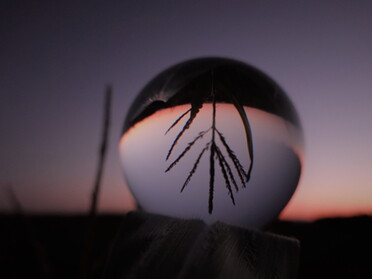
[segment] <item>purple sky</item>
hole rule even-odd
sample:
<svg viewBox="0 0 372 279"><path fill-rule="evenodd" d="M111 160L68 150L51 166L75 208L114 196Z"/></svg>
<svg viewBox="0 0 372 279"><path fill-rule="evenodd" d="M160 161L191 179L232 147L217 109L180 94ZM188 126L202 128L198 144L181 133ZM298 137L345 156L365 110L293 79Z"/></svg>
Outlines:
<svg viewBox="0 0 372 279"><path fill-rule="evenodd" d="M72 211L86 209L97 161L97 151L100 140L104 85L111 83L114 89L113 120L109 155L104 175L101 208L105 210L126 209L132 207L122 176L117 145L125 115L132 100L147 82L164 68L186 59L204 56L220 56L238 59L258 67L279 83L290 97L296 106L304 127L306 146L305 166L300 186L285 213L286 218L312 218L325 215L337 215L372 212L372 54L372 1L232 1L83 1L7 1L0 2L0 130L0 187L12 184L26 210ZM0 209L6 209L10 206L4 191L0 190Z"/></svg>

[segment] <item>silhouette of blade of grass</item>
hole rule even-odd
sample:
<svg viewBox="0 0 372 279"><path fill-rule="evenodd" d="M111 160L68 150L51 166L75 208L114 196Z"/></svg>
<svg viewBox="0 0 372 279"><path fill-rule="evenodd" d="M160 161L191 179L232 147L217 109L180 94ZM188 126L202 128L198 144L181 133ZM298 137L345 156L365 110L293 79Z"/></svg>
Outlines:
<svg viewBox="0 0 372 279"><path fill-rule="evenodd" d="M216 149L214 141L212 141L210 156L210 168L209 172L210 176L209 191L209 199L208 210L209 214L211 214L213 210L213 204L214 186L215 170L214 159L215 153L215 149Z"/></svg>
<svg viewBox="0 0 372 279"><path fill-rule="evenodd" d="M170 165L165 171L166 172L167 172L173 168L181 159L191 148L195 143L195 142L203 137L210 129L210 128L204 131L200 132L198 136L194 138L194 140L190 142L180 155L178 156L176 160L173 161Z"/></svg>
<svg viewBox="0 0 372 279"><path fill-rule="evenodd" d="M165 171L166 172L170 171L185 155L194 145L196 141L200 139L211 129L212 133L211 139L199 154L181 189L181 193L188 184L196 170L203 155L207 149L210 149L209 166L209 190L208 211L210 215L213 210L213 204L215 181L215 160L218 160L227 189L233 204L235 205L235 201L232 188L232 184L237 192L239 189L237 183L238 179L235 173L238 175L243 188L245 188L251 174L253 163L253 148L251 127L244 108L236 97L232 92L221 92L218 94L226 94L238 112L243 123L245 131L248 151L250 159L250 165L246 172L238 158L230 147L222 133L217 130L216 121L216 99L214 85L214 73L211 69L211 88L210 95L194 96L191 101L191 108L186 111L175 120L165 133L166 134L172 129L190 112L189 118L184 125L173 141L166 156L166 160L168 160L179 140L191 125L197 114L202 107L204 102L212 102L212 120L211 127L207 130L200 132L196 138L190 142L177 158L173 161ZM216 144L216 132L218 134L220 141L226 150L225 155ZM232 169L234 165L235 170Z"/></svg>
<svg viewBox="0 0 372 279"><path fill-rule="evenodd" d="M196 116L203 104L201 103L202 104L197 103L197 104L192 103L191 105L192 105L189 118L185 124L182 129L176 137L173 142L170 148L166 157L166 160L168 160L172 152L178 141L186 130L189 128Z"/></svg>
<svg viewBox="0 0 372 279"><path fill-rule="evenodd" d="M206 150L208 150L210 143L207 143L205 147L202 150L198 156L196 161L195 162L193 167L185 181L182 187L180 192L183 192L184 189L187 185L190 182L191 178L195 172L202 157Z"/></svg>
<svg viewBox="0 0 372 279"><path fill-rule="evenodd" d="M185 112L178 118L175 120L173 124L169 127L165 133L165 135L175 126L176 126L181 119L188 113L191 111L191 108L189 109Z"/></svg>
<svg viewBox="0 0 372 279"><path fill-rule="evenodd" d="M108 139L110 127L111 117L112 90L112 86L108 85L105 92L104 109L104 118L101 143L99 150L99 159L97 168L96 173L95 182L92 193L91 199L90 210L89 215L94 217L96 214L99 195L102 177L107 150L108 144Z"/></svg>
<svg viewBox="0 0 372 279"><path fill-rule="evenodd" d="M217 153L221 160L224 165L228 175L229 175L230 180L234 186L235 189L238 193L239 188L238 187L235 179L230 166L225 158L225 157L219 147L217 145Z"/></svg>
<svg viewBox="0 0 372 279"><path fill-rule="evenodd" d="M242 120L245 129L247 144L248 149L250 158L250 163L246 176L246 182L248 182L249 181L253 165L253 144L251 127L248 118L244 109L242 105L241 104L231 92L229 95Z"/></svg>
<svg viewBox="0 0 372 279"><path fill-rule="evenodd" d="M247 179L246 174L243 167L233 151L229 146L226 141L226 140L221 132L220 132L216 129L217 132L221 141L225 148L227 152L229 157L233 163L240 179L242 184L242 187L245 188L245 186Z"/></svg>
<svg viewBox="0 0 372 279"><path fill-rule="evenodd" d="M81 257L81 278L90 278L92 271L91 255L93 248L95 244L96 222L98 202L100 192L105 160L106 160L107 151L111 117L112 89L111 85L107 85L105 93L104 112L104 118L102 134L102 138L99 150L99 159L96 173L95 177L95 181L91 197L90 205L89 214L86 227L85 236L85 241L84 246Z"/></svg>
<svg viewBox="0 0 372 279"><path fill-rule="evenodd" d="M223 156L220 152L220 151L217 146L216 148L216 152L219 163L221 170L222 173L225 180L226 187L228 191L228 193L232 201L233 205L235 205L235 202L232 190L231 185L229 178L229 177L225 168L224 159L223 161Z"/></svg>

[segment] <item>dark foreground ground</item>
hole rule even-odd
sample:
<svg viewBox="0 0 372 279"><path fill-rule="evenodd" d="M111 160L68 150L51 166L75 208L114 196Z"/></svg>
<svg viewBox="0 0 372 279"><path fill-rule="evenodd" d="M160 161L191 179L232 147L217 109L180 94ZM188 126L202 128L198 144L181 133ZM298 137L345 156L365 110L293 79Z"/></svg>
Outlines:
<svg viewBox="0 0 372 279"><path fill-rule="evenodd" d="M21 216L0 215L0 278L82 278L82 252L85 244L87 220L85 216L37 216L25 218ZM372 216L359 216L350 218L323 219L309 223L289 222L281 221L275 222L264 230L286 236L294 237L300 240L301 248L298 278L372 278ZM123 223L124 216L113 215L99 216L95 224L94 245L89 253L88 264L90 270L91 278L100 278L114 242L115 237Z"/></svg>

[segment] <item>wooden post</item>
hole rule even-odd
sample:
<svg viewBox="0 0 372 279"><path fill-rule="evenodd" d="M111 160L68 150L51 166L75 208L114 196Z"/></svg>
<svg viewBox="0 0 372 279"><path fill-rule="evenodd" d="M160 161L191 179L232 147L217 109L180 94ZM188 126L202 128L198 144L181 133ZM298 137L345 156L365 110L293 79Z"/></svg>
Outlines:
<svg viewBox="0 0 372 279"><path fill-rule="evenodd" d="M105 270L104 278L175 278L179 279L194 278L227 278L231 279L246 278L261 278L290 279L297 278L299 251L299 241L295 239L276 235L256 230L248 230L228 225L218 222L208 226L202 220L185 220L138 212L130 212L124 219L122 228L119 232Z"/></svg>

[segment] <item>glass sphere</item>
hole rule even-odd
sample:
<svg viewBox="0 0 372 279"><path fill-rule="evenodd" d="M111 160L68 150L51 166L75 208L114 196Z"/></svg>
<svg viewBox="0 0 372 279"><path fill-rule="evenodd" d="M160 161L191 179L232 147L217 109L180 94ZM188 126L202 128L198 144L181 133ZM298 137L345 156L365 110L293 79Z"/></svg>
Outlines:
<svg viewBox="0 0 372 279"><path fill-rule="evenodd" d="M133 102L126 117L122 136L120 140L120 155L126 181L140 207L148 212L183 218L198 218L208 223L219 221L242 227L261 227L276 218L294 193L300 177L303 152L303 139L301 125L293 104L280 87L265 74L253 67L238 61L222 58L201 58L187 61L171 67L162 72L148 83Z"/></svg>

